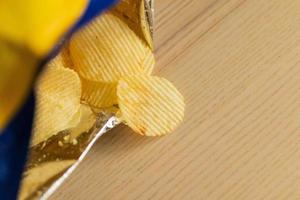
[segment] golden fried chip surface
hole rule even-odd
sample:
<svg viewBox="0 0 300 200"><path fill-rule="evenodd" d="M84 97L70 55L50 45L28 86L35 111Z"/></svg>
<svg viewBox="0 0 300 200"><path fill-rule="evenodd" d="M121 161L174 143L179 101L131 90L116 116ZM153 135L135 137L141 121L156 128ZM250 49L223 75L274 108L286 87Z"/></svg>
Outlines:
<svg viewBox="0 0 300 200"><path fill-rule="evenodd" d="M36 105L35 120L34 124L32 145L37 144L45 140L63 130L69 128L73 127L77 125L80 119L80 114L78 114L80 106L81 86L80 80L78 75L73 70L65 68L57 67L49 67L43 74L38 82L36 90L36 94L37 100Z"/></svg>
<svg viewBox="0 0 300 200"><path fill-rule="evenodd" d="M110 107L116 104L117 104L116 88L117 84L115 83L106 83L93 81L87 80L82 79L82 100L91 106L97 108L101 108Z"/></svg>
<svg viewBox="0 0 300 200"><path fill-rule="evenodd" d="M149 48L148 51L147 50L146 55L142 63L144 74L151 75L154 69L155 65L155 58L153 53Z"/></svg>
<svg viewBox="0 0 300 200"><path fill-rule="evenodd" d="M137 75L133 76L128 76L121 79L118 84L117 91L118 100L122 119L135 131L140 134L148 136L159 136L167 134L174 130L183 120L185 106L183 97L173 85L173 84L163 78L146 75Z"/></svg>
<svg viewBox="0 0 300 200"><path fill-rule="evenodd" d="M132 75L144 72L143 62L149 54L150 48L122 21L114 15L108 12L103 14L90 23L89 25L78 32L72 37L69 45L71 58L74 64L74 68L84 79L103 82L116 82L123 76L128 75Z"/></svg>
<svg viewBox="0 0 300 200"><path fill-rule="evenodd" d="M75 139L83 133L91 129L95 123L96 121L96 114L94 114L90 107L82 104L80 108L80 121L77 125L76 127L70 129L70 140L71 142L74 138Z"/></svg>
<svg viewBox="0 0 300 200"><path fill-rule="evenodd" d="M66 44L61 50L60 48L59 54L58 54L53 58L51 59L47 65L50 66L59 67L72 68L72 66L73 64L69 54L69 51Z"/></svg>

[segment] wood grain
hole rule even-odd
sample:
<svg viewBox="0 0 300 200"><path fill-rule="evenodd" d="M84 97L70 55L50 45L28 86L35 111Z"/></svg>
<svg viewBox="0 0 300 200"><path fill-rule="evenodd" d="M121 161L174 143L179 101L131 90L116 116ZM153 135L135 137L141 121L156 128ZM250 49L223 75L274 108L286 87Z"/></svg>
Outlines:
<svg viewBox="0 0 300 200"><path fill-rule="evenodd" d="M284 199L295 200L300 199L300 1L290 0L219 0L161 1L157 0L156 5L156 53L158 61L156 73L173 81L185 96L187 105L185 123L170 136L154 139L144 138L135 134L123 125L103 137L96 145L83 163L51 199L55 200L62 199L81 199L142 200L155 199L195 200L239 199L246 200L261 199L280 200Z"/></svg>

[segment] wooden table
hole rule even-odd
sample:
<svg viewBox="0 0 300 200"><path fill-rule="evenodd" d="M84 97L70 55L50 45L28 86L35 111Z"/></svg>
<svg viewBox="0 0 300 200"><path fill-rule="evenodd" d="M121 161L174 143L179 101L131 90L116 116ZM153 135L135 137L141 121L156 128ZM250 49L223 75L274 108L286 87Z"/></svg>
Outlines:
<svg viewBox="0 0 300 200"><path fill-rule="evenodd" d="M128 127L120 126L103 137L95 146L87 158L76 171L51 199L78 200L151 200L218 200L236 200L281 199L300 200L300 1L294 0L184 0L156 1L156 48L157 62L156 74L163 76L174 82L186 98L187 110L184 124L173 134L162 138L145 138L133 133Z"/></svg>

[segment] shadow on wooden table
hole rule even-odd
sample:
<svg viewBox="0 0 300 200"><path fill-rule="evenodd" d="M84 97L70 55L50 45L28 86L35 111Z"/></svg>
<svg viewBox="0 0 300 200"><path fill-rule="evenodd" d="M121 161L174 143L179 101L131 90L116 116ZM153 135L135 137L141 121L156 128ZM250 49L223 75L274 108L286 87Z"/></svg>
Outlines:
<svg viewBox="0 0 300 200"><path fill-rule="evenodd" d="M138 151L149 145L153 145L154 144L164 137L146 137L138 134L125 125L121 124L104 135L98 140L94 146L92 151L96 151L98 153L103 152L101 153L109 154L113 155L118 154L121 152L123 153L127 152ZM122 142L119 141L124 141Z"/></svg>

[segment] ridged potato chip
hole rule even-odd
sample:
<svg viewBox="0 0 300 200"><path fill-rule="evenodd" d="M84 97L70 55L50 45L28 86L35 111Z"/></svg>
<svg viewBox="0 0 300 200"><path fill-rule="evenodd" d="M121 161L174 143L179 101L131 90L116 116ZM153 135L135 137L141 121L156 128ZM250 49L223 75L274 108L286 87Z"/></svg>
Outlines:
<svg viewBox="0 0 300 200"><path fill-rule="evenodd" d="M142 1L145 1L143 0L119 0L118 2L111 10L115 16L116 15L119 18L131 28L138 36L142 38L142 33L140 28L139 25L138 27L140 18L139 13L139 9Z"/></svg>
<svg viewBox="0 0 300 200"><path fill-rule="evenodd" d="M152 49L153 45L153 43L151 31L149 28L148 17L150 21L152 18L149 4L149 0L120 0L111 10L113 14L117 16L131 28L137 35L144 42ZM147 8L147 12L146 10L145 8ZM150 15L149 17L146 15Z"/></svg>
<svg viewBox="0 0 300 200"><path fill-rule="evenodd" d="M153 53L149 48L149 50L146 54L146 56L142 63L143 63L142 66L143 66L144 74L151 75L154 69L155 65L155 58Z"/></svg>
<svg viewBox="0 0 300 200"><path fill-rule="evenodd" d="M51 59L47 65L51 67L53 66L54 67L59 67L72 68L72 66L73 64L71 59L67 48L66 47L68 46L64 46L55 57Z"/></svg>
<svg viewBox="0 0 300 200"><path fill-rule="evenodd" d="M36 97L37 97L35 118L34 125L33 134L32 145L35 145L45 140L63 130L74 127L79 123L80 119L80 107L81 85L79 76L73 70L65 68L59 67L49 67L43 74L38 82L36 90Z"/></svg>
<svg viewBox="0 0 300 200"><path fill-rule="evenodd" d="M97 108L107 108L112 106L118 104L117 99L116 89L117 87L117 83L107 83L94 81L86 80L82 78L81 80L82 84L82 101L87 103L91 106ZM153 53L149 50L148 54L147 55L143 61L144 70L146 74L150 75L151 74L153 70L155 65L155 61Z"/></svg>
<svg viewBox="0 0 300 200"><path fill-rule="evenodd" d="M117 91L119 106L121 113L121 119L136 132L142 135L151 136L160 136L169 133L177 127L183 120L185 106L183 97L173 85L167 79L146 75L137 75L133 76L127 76L121 79L118 84Z"/></svg>
<svg viewBox="0 0 300 200"><path fill-rule="evenodd" d="M118 83L105 83L87 80L82 79L82 101L87 103L89 105L96 108L101 108L110 107L116 104L117 104L116 88L117 84Z"/></svg>
<svg viewBox="0 0 300 200"><path fill-rule="evenodd" d="M81 105L80 110L80 121L77 125L76 127L70 129L70 141L77 138L79 135L91 129L95 123L96 121L96 114L94 114L90 107L86 105Z"/></svg>
<svg viewBox="0 0 300 200"><path fill-rule="evenodd" d="M125 23L111 13L108 12L103 14L90 23L89 25L78 32L71 38L69 47L74 70L78 72L81 77L88 80L104 82L109 83L116 82L123 76L144 73L143 62L149 54L150 49L135 34Z"/></svg>

